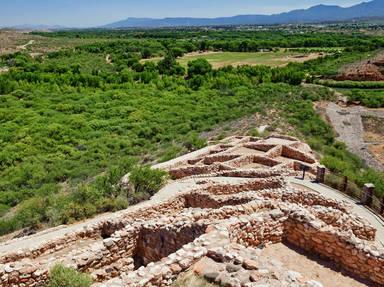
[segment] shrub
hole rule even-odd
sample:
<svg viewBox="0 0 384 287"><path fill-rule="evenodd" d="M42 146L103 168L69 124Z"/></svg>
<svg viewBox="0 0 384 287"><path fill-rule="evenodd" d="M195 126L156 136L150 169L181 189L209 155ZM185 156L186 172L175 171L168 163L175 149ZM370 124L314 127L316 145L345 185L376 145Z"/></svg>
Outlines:
<svg viewBox="0 0 384 287"><path fill-rule="evenodd" d="M80 273L74 269L65 267L59 264L53 267L50 272L50 282L45 287L88 287L92 285L92 280L89 275Z"/></svg>
<svg viewBox="0 0 384 287"><path fill-rule="evenodd" d="M130 173L129 179L131 186L133 192L139 194L143 193L152 196L162 188L166 181L166 172L157 169L153 169L149 166L136 166Z"/></svg>
<svg viewBox="0 0 384 287"><path fill-rule="evenodd" d="M0 203L0 217L4 216L4 214L6 214L10 208L9 206L5 205Z"/></svg>
<svg viewBox="0 0 384 287"><path fill-rule="evenodd" d="M188 77L190 77L190 78L197 75L205 75L209 74L212 70L212 66L206 59L202 58L198 58L198 59L188 62Z"/></svg>
<svg viewBox="0 0 384 287"><path fill-rule="evenodd" d="M325 178L325 184L335 189L339 190L342 184L342 178L337 176L333 174L327 174Z"/></svg>

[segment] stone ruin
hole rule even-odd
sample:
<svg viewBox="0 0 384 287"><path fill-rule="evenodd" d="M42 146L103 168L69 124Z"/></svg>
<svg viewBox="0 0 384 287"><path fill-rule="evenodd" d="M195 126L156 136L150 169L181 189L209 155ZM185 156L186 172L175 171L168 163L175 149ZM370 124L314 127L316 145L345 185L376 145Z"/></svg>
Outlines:
<svg viewBox="0 0 384 287"><path fill-rule="evenodd" d="M376 241L376 229L364 219L354 214L348 204L328 198L314 191L299 188L290 182L289 178L300 175L303 164L314 177L318 164L309 146L291 137L273 136L266 139L250 137L231 137L215 145L153 167L169 171L172 181L150 200L111 215L97 218L87 224L60 229L59 236L52 230L0 244L0 286L43 286L49 279L49 269L57 263L91 274L95 282L93 287L146 286L172 286L179 277L191 271L218 286L322 286L321 281L300 279L300 274L283 267L269 266L260 253L265 246L281 243L289 244L303 251L327 259L349 274L368 281L373 286L384 286L384 251ZM54 239L40 241L41 236L51 232L57 235Z"/></svg>

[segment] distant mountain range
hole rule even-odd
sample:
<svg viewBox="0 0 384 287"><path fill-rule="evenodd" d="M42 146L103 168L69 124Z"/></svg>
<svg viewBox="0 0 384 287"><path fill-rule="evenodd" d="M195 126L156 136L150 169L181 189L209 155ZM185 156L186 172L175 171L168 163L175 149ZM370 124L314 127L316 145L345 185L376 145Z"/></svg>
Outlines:
<svg viewBox="0 0 384 287"><path fill-rule="evenodd" d="M375 0L344 8L339 6L327 5L319 5L306 9L295 10L285 13L270 15L242 15L230 17L212 18L166 18L162 19L144 18L129 18L125 20L113 23L103 26L103 28L147 28L166 27L189 26L213 26L236 25L261 25L284 24L316 23L335 22L366 19L380 18L384 18L384 0Z"/></svg>
<svg viewBox="0 0 384 287"><path fill-rule="evenodd" d="M1 26L0 29L4 28L5 29L9 28L13 29L22 30L43 30L41 31L48 30L58 30L65 29L65 27L64 26L56 25L43 25L25 24L21 24L23 25L9 26Z"/></svg>

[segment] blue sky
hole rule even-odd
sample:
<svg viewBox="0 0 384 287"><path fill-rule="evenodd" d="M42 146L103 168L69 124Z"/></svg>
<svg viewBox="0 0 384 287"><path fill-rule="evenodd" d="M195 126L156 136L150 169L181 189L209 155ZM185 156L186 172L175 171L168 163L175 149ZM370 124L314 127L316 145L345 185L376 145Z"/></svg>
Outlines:
<svg viewBox="0 0 384 287"><path fill-rule="evenodd" d="M320 4L333 4L343 6L350 6L361 2L364 0L267 0L0 0L0 26L8 26L24 24L36 24L61 25L71 27L87 27L101 25L131 17L150 17L157 18L182 16L201 17L206 17L229 16L241 14L269 14L288 11L289 10L299 8L307 8L313 5Z"/></svg>

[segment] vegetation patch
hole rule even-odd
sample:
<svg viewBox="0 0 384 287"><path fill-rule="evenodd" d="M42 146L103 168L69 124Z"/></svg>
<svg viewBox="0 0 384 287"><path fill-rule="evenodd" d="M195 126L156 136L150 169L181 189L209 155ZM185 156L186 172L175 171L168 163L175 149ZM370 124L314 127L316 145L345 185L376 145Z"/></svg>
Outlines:
<svg viewBox="0 0 384 287"><path fill-rule="evenodd" d="M92 279L89 275L80 273L74 269L65 267L61 265L55 265L50 272L50 276L49 283L45 287L90 287L92 283Z"/></svg>
<svg viewBox="0 0 384 287"><path fill-rule="evenodd" d="M172 287L186 287L184 286L193 287L213 287L216 285L211 284L202 278L196 275L193 271L190 271L186 273L179 276L177 280L172 284Z"/></svg>
<svg viewBox="0 0 384 287"><path fill-rule="evenodd" d="M325 78L335 74L344 65L384 47L384 40L380 37L339 33L269 31L265 32L234 31L170 30L165 29L153 31L69 31L49 33L34 33L43 41L63 42L61 50L32 57L30 49L0 57L0 65L9 67L9 72L0 74L0 235L25 227L39 228L74 222L100 213L122 209L154 194L161 186L163 175L146 167L138 169L137 165L148 165L196 150L206 145L206 139L199 137L219 127L255 115L268 118L273 110L273 120L270 124L270 130L290 128L291 132L308 142L320 154L325 155L324 162L335 173L349 175L360 186L368 181L376 183L378 195L384 194L384 184L380 183L381 174L368 169L342 145L335 142L332 130L314 111L312 102L333 99L333 94L329 89L300 85L304 82L312 83L320 76ZM331 54L310 61L291 63L283 67L280 62L273 67L249 63L255 55L260 63L269 65L286 57L311 53L322 49L334 49ZM216 61L248 61L249 65L236 67L228 66L214 69L206 57L218 57ZM129 193L119 183L119 179L130 171L132 178L132 188ZM178 61L193 51L196 58L188 58L182 66ZM162 57L158 63L141 61L153 57ZM27 48L39 45L38 41ZM257 133L252 125L252 133ZM300 49L295 51L281 49Z"/></svg>

